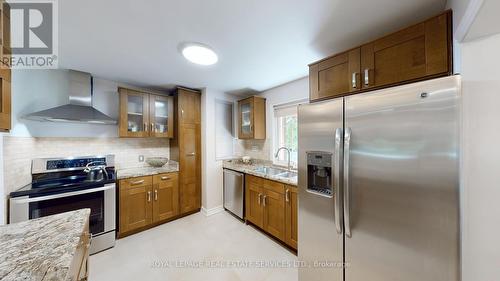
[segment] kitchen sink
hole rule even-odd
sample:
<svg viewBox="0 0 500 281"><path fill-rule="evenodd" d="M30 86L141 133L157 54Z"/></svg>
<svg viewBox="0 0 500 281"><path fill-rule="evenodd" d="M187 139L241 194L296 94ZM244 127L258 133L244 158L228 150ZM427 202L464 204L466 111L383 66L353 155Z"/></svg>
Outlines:
<svg viewBox="0 0 500 281"><path fill-rule="evenodd" d="M262 173L267 175L274 176L287 172L286 170L272 167L259 167L254 170L254 171L258 173Z"/></svg>
<svg viewBox="0 0 500 281"><path fill-rule="evenodd" d="M290 172L286 171L286 172L276 175L277 176L283 178L292 178L297 177L297 173L295 172Z"/></svg>
<svg viewBox="0 0 500 281"><path fill-rule="evenodd" d="M259 167L254 170L255 172L265 174L271 176L275 176L283 178L292 178L297 176L297 173L288 171L284 169L277 168L271 167Z"/></svg>

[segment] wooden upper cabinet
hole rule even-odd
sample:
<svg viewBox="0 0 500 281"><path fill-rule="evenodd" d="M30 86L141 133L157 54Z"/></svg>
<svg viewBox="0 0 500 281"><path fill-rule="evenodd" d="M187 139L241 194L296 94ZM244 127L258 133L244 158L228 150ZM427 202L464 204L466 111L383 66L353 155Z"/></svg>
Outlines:
<svg viewBox="0 0 500 281"><path fill-rule="evenodd" d="M354 94L358 92L380 88L448 75L452 75L452 46L451 11L447 11L439 15L425 21L409 27L353 49L330 57L310 65L310 100L312 101Z"/></svg>
<svg viewBox="0 0 500 281"><path fill-rule="evenodd" d="M180 123L185 124L201 124L201 114L200 110L201 106L201 102L200 93L182 89L177 90L179 93L178 98L180 115L179 118Z"/></svg>
<svg viewBox="0 0 500 281"><path fill-rule="evenodd" d="M424 22L407 28L400 31L384 37L361 47L361 66L363 79L362 83L364 89L376 87L386 86L419 80L426 78L448 75L452 73L451 50L451 12L447 12Z"/></svg>
<svg viewBox="0 0 500 281"><path fill-rule="evenodd" d="M238 102L238 113L239 117L238 128L238 139L266 139L266 100L265 98L253 96L245 99Z"/></svg>
<svg viewBox="0 0 500 281"><path fill-rule="evenodd" d="M7 66L2 64L0 67L0 131L9 131L11 128L11 71ZM0 35L0 56L2 59L7 58L11 55L10 34L10 5L4 1L0 1L0 16L1 20Z"/></svg>
<svg viewBox="0 0 500 281"><path fill-rule="evenodd" d="M0 131L9 131L11 128L11 69L0 69Z"/></svg>
<svg viewBox="0 0 500 281"><path fill-rule="evenodd" d="M310 65L309 80L310 78L310 99L315 100L329 98L343 95L350 92L356 91L360 89L360 49L358 48L329 58L314 64Z"/></svg>
<svg viewBox="0 0 500 281"><path fill-rule="evenodd" d="M120 109L119 132L120 137L161 137L172 138L174 133L173 116L174 112L173 105L173 97L156 95L129 89L119 88L120 98Z"/></svg>
<svg viewBox="0 0 500 281"><path fill-rule="evenodd" d="M153 137L159 137L172 138L174 133L174 121L173 97L169 96L150 95L149 98L150 105L149 106L150 110L150 114L149 118L151 128L150 135Z"/></svg>
<svg viewBox="0 0 500 281"><path fill-rule="evenodd" d="M149 137L149 96L148 94L132 90L120 88L119 90L120 96L120 114L119 127L120 137Z"/></svg>

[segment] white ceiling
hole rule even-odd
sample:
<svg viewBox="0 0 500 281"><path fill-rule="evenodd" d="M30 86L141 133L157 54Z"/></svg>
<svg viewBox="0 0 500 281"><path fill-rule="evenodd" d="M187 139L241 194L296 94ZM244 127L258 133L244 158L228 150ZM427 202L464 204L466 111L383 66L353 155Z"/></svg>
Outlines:
<svg viewBox="0 0 500 281"><path fill-rule="evenodd" d="M225 92L239 92L248 90L261 91L306 76L308 72L307 64L323 57L372 39L438 13L444 9L446 0L142 0L61 0L59 4L59 49L60 67L90 72L96 76L141 86L160 88L169 87L173 84L196 88L206 87ZM219 63L209 67L198 66L188 62L179 54L178 45L187 41L202 42L213 47L219 55Z"/></svg>

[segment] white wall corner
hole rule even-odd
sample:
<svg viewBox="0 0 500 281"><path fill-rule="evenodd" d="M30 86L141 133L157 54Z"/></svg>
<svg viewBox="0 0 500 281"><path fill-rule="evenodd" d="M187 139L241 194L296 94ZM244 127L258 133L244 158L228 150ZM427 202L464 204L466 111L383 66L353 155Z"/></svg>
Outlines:
<svg viewBox="0 0 500 281"><path fill-rule="evenodd" d="M204 207L201 208L201 213L208 217L224 211L224 207L221 205L216 207L208 209Z"/></svg>
<svg viewBox="0 0 500 281"><path fill-rule="evenodd" d="M459 42L463 42L466 38L467 34L480 10L483 4L484 0L470 0L466 6L466 8L461 17L455 14L453 20L458 22L456 24L456 28L454 31L454 38ZM453 3L456 2L464 1L466 0L454 1L449 1L451 4L450 8L454 9Z"/></svg>

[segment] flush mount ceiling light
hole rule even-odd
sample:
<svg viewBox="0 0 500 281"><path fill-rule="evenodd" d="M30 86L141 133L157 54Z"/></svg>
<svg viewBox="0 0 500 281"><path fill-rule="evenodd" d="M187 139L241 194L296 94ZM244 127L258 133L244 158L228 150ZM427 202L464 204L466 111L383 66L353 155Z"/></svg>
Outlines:
<svg viewBox="0 0 500 281"><path fill-rule="evenodd" d="M203 44L197 43L187 43L189 44L184 44L181 50L183 56L189 61L196 64L203 65L212 65L218 62L218 57L216 53L208 46Z"/></svg>

